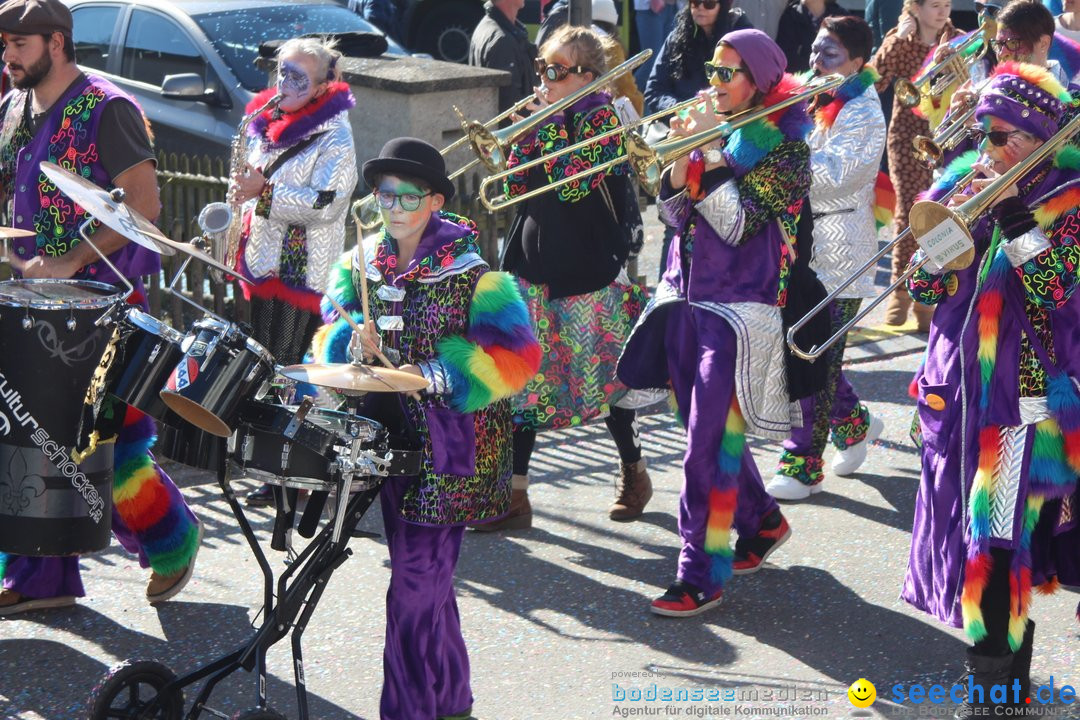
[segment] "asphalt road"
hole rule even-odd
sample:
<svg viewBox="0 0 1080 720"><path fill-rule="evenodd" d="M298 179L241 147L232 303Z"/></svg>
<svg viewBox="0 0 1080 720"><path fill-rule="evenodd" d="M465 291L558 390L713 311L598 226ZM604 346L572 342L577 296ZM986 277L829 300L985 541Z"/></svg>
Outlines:
<svg viewBox="0 0 1080 720"><path fill-rule="evenodd" d="M673 580L678 547L676 525L683 433L669 414L643 418L643 442L657 492L642 520L621 525L606 518L618 456L602 425L541 436L533 464L534 529L505 535L467 534L457 575L459 605L470 650L476 717L485 720L553 720L612 717L943 717L952 706L890 703L894 685L951 683L962 674L963 635L911 609L897 598L907 560L919 459L907 436L913 409L905 388L922 350L919 335L876 338L871 334L849 353L848 377L886 428L860 472L849 478L828 478L823 494L784 509L795 532L759 573L732 580L720 607L693 619L664 619L648 613L648 602ZM211 476L178 465L169 466L207 530L195 578L176 600L154 609L142 597L147 573L117 546L81 560L88 594L75 608L30 613L0 622L0 716L5 718L67 720L83 717L86 695L109 666L124 658L156 658L183 674L246 641L262 598L258 568ZM313 718L378 718L385 587L389 576L384 545L378 540L353 540L353 556L335 573L305 635L306 676ZM1054 677L1055 687L1080 684L1076 591L1036 598L1032 615L1039 623L1033 669L1038 682ZM272 706L290 718L296 717L287 643L273 648L268 689ZM210 704L229 715L250 705L255 681L242 671L222 684ZM877 687L878 700L865 711L852 707L845 690L860 677ZM703 694L700 701L632 701L634 692L668 691ZM772 473L778 446L755 441L753 451L764 476ZM660 235L652 225L641 271L653 277ZM259 536L268 541L271 513L262 509L251 514ZM377 505L361 521L364 529L381 532ZM1057 717L1080 717L1080 712L1056 706ZM281 555L272 554L275 571L283 569Z"/></svg>

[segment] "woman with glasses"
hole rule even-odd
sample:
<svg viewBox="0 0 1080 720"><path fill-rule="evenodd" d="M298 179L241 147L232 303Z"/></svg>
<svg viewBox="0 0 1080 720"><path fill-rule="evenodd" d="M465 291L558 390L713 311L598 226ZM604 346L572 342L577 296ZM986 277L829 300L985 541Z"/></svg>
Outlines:
<svg viewBox="0 0 1080 720"><path fill-rule="evenodd" d="M621 459L615 503L608 512L613 520L631 520L641 515L653 492L641 450L634 409L624 407L626 390L613 378L618 354L644 302L644 290L628 281L624 268L630 244L623 227L628 167L623 163L613 169L538 195L522 203L507 235L503 267L517 276L544 356L541 370L514 400L513 489L510 512L501 521L475 526L478 531L491 531L530 528L532 523L528 470L538 430L572 427L603 416ZM626 154L620 135L572 153L561 153L566 147L620 126L609 92L597 89L514 142L507 161L511 168L542 155L552 157L550 162L510 176L503 187L510 198ZM534 112L588 85L605 72L605 50L599 34L588 28L565 26L557 30L542 46L537 70L542 81L530 110Z"/></svg>
<svg viewBox="0 0 1080 720"><path fill-rule="evenodd" d="M724 142L710 141L665 170L659 204L662 219L677 230L659 287L626 345L619 364L619 379L634 388L671 388L688 435L679 512L680 550L675 582L650 605L655 614L677 617L695 615L719 604L729 576L755 572L791 534L775 500L766 491L746 441L746 433L783 441L792 427L780 309L786 303L797 221L811 187L810 152L805 140L810 124L805 103L797 103L736 129ZM704 107L672 121L672 136L685 137L716 126L723 118L759 106L770 107L804 89L795 78L784 73L786 59L780 47L760 30L740 30L722 36L708 68L714 92L703 96ZM740 536L733 550L729 542L732 525Z"/></svg>
<svg viewBox="0 0 1080 720"><path fill-rule="evenodd" d="M864 20L853 17L827 17L813 42L810 57L815 75L839 74L850 78L829 96L819 94L811 108L815 126L808 139L812 177L810 199L814 222L811 267L829 292L848 284L829 308L833 334L857 314L862 298L878 295L871 277L865 274L849 285L848 278L877 252L877 235L873 211L875 181L885 144L886 129L880 101L873 86L878 73L864 64L872 45L872 33ZM830 439L836 451L829 472L842 476L855 472L866 458L867 447L884 428L880 419L872 417L841 370L846 341L842 339L829 349L822 360L827 366L825 387L800 401L803 421L784 442L778 468L766 487L774 498L791 501L804 500L823 489L823 453Z"/></svg>
<svg viewBox="0 0 1080 720"><path fill-rule="evenodd" d="M276 85L259 93L246 108L251 113L279 94L282 99L250 124L246 165L232 179L230 197L234 207L239 205L244 229L237 269L255 283L241 285L250 302L253 338L269 350L278 363L285 365L300 363L321 320L319 312L331 265L344 248L344 225L351 196L358 178L353 137L347 114L356 102L338 67L339 53L329 44L316 39L300 38L287 41L278 51L278 79ZM265 485L247 496L248 505L271 505L274 500L272 487Z"/></svg>
<svg viewBox="0 0 1080 720"><path fill-rule="evenodd" d="M924 364L917 375L919 427L921 431L922 477L917 497L911 551L902 598L953 627L963 626L972 645L965 653L973 691L956 717L1023 715L1028 702L1035 623L1028 618L1033 588L1050 593L1060 584L1080 585L1080 528L1077 524L1080 423L1076 382L1080 375L1080 347L1075 329L1080 325L1078 226L1080 222L1080 165L1074 147L1067 144L1000 194L987 214L970 226L976 257L965 270L945 271L931 261L913 275L908 288L917 302L936 305ZM1029 156L1057 132L1073 99L1045 68L1011 62L996 69L976 108L979 148L952 161L928 198L956 207ZM954 189L951 185L974 168L982 176L966 188ZM990 693L994 684L1007 687L1006 699Z"/></svg>
<svg viewBox="0 0 1080 720"><path fill-rule="evenodd" d="M949 22L951 0L905 0L904 9L897 27L889 31L870 63L882 77L876 86L879 92L890 86L898 78L911 78L920 68L931 49L959 34ZM931 135L928 122L900 103L899 98L895 98L887 138L889 174L897 196L893 233L898 234L907 228L909 211L917 194L930 187L933 172L914 156L912 142L917 135ZM911 298L900 288L890 296L886 307L885 324L895 326L905 325L912 306ZM917 246L914 240L908 239L895 246L892 258L892 280L900 276ZM931 313L929 308L916 306L915 311L919 332L928 330Z"/></svg>
<svg viewBox="0 0 1080 720"><path fill-rule="evenodd" d="M728 32L753 27L742 9L732 8L732 0L699 0L691 3L678 15L675 26L659 51L656 62L645 86L645 112L649 114L664 110L690 98L710 84L704 70L704 65L712 56L717 39ZM670 228L665 228L661 257L666 257L673 233ZM663 273L663 261L659 272Z"/></svg>

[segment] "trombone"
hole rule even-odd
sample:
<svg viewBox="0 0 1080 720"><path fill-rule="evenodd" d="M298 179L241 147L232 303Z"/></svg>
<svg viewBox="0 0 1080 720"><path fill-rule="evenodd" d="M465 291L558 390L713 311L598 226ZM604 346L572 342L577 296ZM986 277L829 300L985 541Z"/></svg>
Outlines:
<svg viewBox="0 0 1080 720"><path fill-rule="evenodd" d="M920 135L913 139L914 154L927 168L934 169L941 167L944 162L945 153L953 149L967 136L968 124L975 113L977 101L971 101L965 109L958 111L957 117L946 117L941 124L942 129L932 138Z"/></svg>
<svg viewBox="0 0 1080 720"><path fill-rule="evenodd" d="M1003 192L1043 162L1080 131L1080 114L1026 158L997 178L954 210L936 201L923 200L915 203L909 214L909 227L852 275L838 288L789 328L786 340L794 355L813 362L839 340L858 322L897 288L928 262L928 256L908 268L902 276L821 345L806 351L798 347L795 335L812 317L821 312L847 287L872 266L904 238L911 234L918 240L946 223L966 237L968 247L964 252L946 264L945 269L956 270L968 267L974 260L974 243L969 229L991 206ZM971 171L953 187L964 187L974 179L977 171Z"/></svg>
<svg viewBox="0 0 1080 720"><path fill-rule="evenodd" d="M826 76L807 86L804 91L767 107L755 107L736 114L714 127L693 134L687 137L668 139L649 145L636 130L644 123L655 120L658 116L680 111L701 102L698 97L683 102L664 111L642 118L631 125L620 127L578 142L556 153L539 157L485 178L479 188L479 200L490 211L496 211L607 170L625 162L629 163L645 191L654 196L659 193L663 169L702 145L727 137L737 129L774 113L788 106L802 102L818 94L835 89L847 80L846 76L836 74ZM519 195L508 198L500 196L493 199L488 196L488 189L494 183L501 183L511 176L548 162L555 158L604 141L615 136L623 136L626 154Z"/></svg>
<svg viewBox="0 0 1080 720"><path fill-rule="evenodd" d="M376 212L374 192L369 194L353 202L350 211L358 227L365 231L370 231L382 224L381 216ZM497 115L485 123L485 127L492 127L522 110L534 100L534 95L529 95L516 102L512 107ZM463 135L456 140L440 150L440 154L445 158L469 141L468 135ZM451 181L470 170L480 162L479 158L475 158L447 176ZM374 218L367 222L361 218L370 217L374 212Z"/></svg>
<svg viewBox="0 0 1080 720"><path fill-rule="evenodd" d="M564 98L541 109L529 116L504 128L492 131L487 126L475 121L467 121L456 105L454 109L459 116L468 140L477 156L490 172L497 173L505 170L507 163L507 156L514 139L534 129L547 119L571 106L582 98L594 92L618 77L635 69L649 59L653 53L647 48Z"/></svg>
<svg viewBox="0 0 1080 720"><path fill-rule="evenodd" d="M972 65L982 59L988 51L991 39L995 37L997 30L997 21L984 16L979 28L958 45L949 56L934 64L913 81L901 77L894 82L894 89L897 100L904 108L912 108L918 105L924 95L930 98L941 98L949 87L970 78ZM977 50L967 57L963 55L976 46L981 43Z"/></svg>

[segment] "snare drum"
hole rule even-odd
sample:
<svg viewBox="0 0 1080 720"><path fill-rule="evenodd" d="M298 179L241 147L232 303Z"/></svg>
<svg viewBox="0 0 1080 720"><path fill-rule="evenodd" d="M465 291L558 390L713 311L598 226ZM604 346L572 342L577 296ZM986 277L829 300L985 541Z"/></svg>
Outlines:
<svg viewBox="0 0 1080 720"><path fill-rule="evenodd" d="M230 451L230 459L250 477L275 485L314 490L329 490L334 487L336 446L351 445L352 439L348 423L355 423L356 436L361 439L363 448L382 455L388 451L387 435L382 425L374 420L333 410L312 408L302 422L295 422L296 407L249 402L244 411L244 419L237 429ZM286 429L294 434L292 440L285 436Z"/></svg>
<svg viewBox="0 0 1080 720"><path fill-rule="evenodd" d="M166 385L172 372L184 356L181 346L185 335L135 307L128 307L117 328L120 338L108 377L107 390L117 398L159 421L164 421L172 415L161 397L161 391Z"/></svg>
<svg viewBox="0 0 1080 720"><path fill-rule="evenodd" d="M23 279L0 282L0 552L28 555L62 556L102 550L110 543L113 465L111 445L102 445L79 465L71 459L73 448L87 435L93 418L85 399L100 365L104 365L111 331L95 322L123 299L112 285L92 281Z"/></svg>
<svg viewBox="0 0 1080 720"><path fill-rule="evenodd" d="M241 406L247 399L253 399L263 383L273 375L274 360L269 351L239 330L235 325L211 318L205 318L197 322L182 343L183 356L169 377L161 396L167 406L187 421L214 435L228 437L237 423Z"/></svg>

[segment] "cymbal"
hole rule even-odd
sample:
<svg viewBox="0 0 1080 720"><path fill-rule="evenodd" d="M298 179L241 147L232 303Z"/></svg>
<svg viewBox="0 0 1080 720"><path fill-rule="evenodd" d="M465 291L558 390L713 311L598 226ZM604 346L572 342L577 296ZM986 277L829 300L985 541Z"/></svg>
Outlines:
<svg viewBox="0 0 1080 720"><path fill-rule="evenodd" d="M428 381L422 377L399 370L352 363L332 364L303 364L286 366L278 370L279 374L292 379L320 386L330 387L346 393L367 392L409 392L421 390L428 386Z"/></svg>
<svg viewBox="0 0 1080 720"><path fill-rule="evenodd" d="M21 228L0 226L0 239L28 237L36 236L36 232L32 230L26 230Z"/></svg>
<svg viewBox="0 0 1080 720"><path fill-rule="evenodd" d="M166 238L156 238L157 242L174 251L189 255L194 259L203 263L228 275L236 277L242 280L249 280L242 273L223 264L201 249L190 242L179 242Z"/></svg>
<svg viewBox="0 0 1080 720"><path fill-rule="evenodd" d="M143 247L164 255L172 255L175 251L164 243L167 239L149 220L125 203L115 201L109 192L81 177L49 161L44 161L39 164L42 172L66 195L94 218L119 234Z"/></svg>

